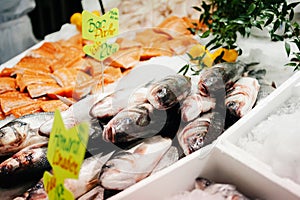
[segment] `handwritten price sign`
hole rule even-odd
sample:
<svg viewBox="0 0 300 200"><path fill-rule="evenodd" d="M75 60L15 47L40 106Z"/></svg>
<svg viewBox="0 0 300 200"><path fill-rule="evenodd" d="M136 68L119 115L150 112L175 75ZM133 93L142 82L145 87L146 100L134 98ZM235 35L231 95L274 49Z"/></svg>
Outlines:
<svg viewBox="0 0 300 200"><path fill-rule="evenodd" d="M77 179L79 174L80 168L84 158L86 147L88 141L89 125L86 123L82 123L72 128L67 130L64 125L62 118L59 111L55 111L54 121L48 144L47 158L52 167L54 176L47 172L45 172L43 178L45 189L48 195L49 199L58 199L56 200L65 199L74 199L73 194L64 187L64 179L69 178Z"/></svg>
<svg viewBox="0 0 300 200"><path fill-rule="evenodd" d="M84 46L83 51L88 55L98 60L102 61L117 51L118 51L119 47L117 43L109 44L106 41L107 39L112 37L118 35L119 31L119 12L117 8L113 8L107 13L100 17L90 12L86 11L86 10L82 12L82 37L91 41L95 41L95 43Z"/></svg>
<svg viewBox="0 0 300 200"><path fill-rule="evenodd" d="M105 41L105 40L114 36L118 35L119 31L119 12L117 8L113 8L107 13L100 17L88 11L84 10L82 13L82 37L89 40L96 41Z"/></svg>

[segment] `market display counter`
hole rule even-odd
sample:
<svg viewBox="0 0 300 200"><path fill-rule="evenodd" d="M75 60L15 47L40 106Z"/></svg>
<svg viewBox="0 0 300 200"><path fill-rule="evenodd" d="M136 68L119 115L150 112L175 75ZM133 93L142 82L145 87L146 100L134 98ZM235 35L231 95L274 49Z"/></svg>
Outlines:
<svg viewBox="0 0 300 200"><path fill-rule="evenodd" d="M162 170L155 173L112 197L110 199L161 199L169 197L179 192L192 189L194 179L200 175L211 179L215 181L233 184L245 195L262 199L280 199L284 198L293 199L300 199L300 186L295 182L280 176L272 171L269 166L243 150L237 144L238 139L245 135L261 121L265 119L276 108L292 96L299 96L300 74L295 72L290 67L284 67L284 64L288 62L284 50L284 45L280 42L274 43L269 41L265 38L259 38L251 37L247 39L241 38L238 41L243 49L244 53L239 59L244 62L248 63L253 62L258 62L257 68L266 69L267 73L265 77L266 82L274 82L278 88L254 107L254 109L244 116L228 129L212 144L205 147L183 158ZM157 56L145 61L139 62L130 72L124 73L124 76L111 85L107 85L104 89L105 93L84 98L81 102L96 102L103 98L111 92L117 89L125 89L132 88L136 90L138 86L152 81L156 81L168 75L175 75L189 59L187 55L182 54L175 56ZM46 41L49 42L68 38L78 33L73 25L65 24L59 32L47 36L45 40L11 60L1 66L1 69L8 68L15 66L30 50L38 48ZM74 115L81 117L89 115L90 105ZM8 197L9 189L1 190L1 198ZM192 81L197 81L197 78L192 78ZM283 137L278 134L278 138Z"/></svg>

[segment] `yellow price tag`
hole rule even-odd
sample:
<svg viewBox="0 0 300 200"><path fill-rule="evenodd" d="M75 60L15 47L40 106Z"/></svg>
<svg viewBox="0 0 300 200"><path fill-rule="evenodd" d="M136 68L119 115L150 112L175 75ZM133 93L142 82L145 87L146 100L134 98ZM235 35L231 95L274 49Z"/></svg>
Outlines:
<svg viewBox="0 0 300 200"><path fill-rule="evenodd" d="M79 173L81 165L83 161L85 153L88 140L89 132L89 123L82 123L70 129L66 129L59 111L57 109L54 116L54 121L48 144L47 158L52 167L54 175L53 176L47 172L44 173L44 179L43 179L45 187L50 199L67 199L65 198L60 198L61 196L66 195L69 197L71 192L64 188L63 183L65 178L71 178L75 179L78 178Z"/></svg>
<svg viewBox="0 0 300 200"><path fill-rule="evenodd" d="M92 44L86 45L83 47L83 51L88 55L98 60L102 61L113 54L114 53L118 51L119 47L120 46L116 43L114 43L110 44L105 42L103 43L99 41Z"/></svg>
<svg viewBox="0 0 300 200"><path fill-rule="evenodd" d="M45 172L43 176L44 188L48 195L48 198L51 200L72 200L74 199L74 195L68 190L64 187L63 181L58 179L54 176L49 173L50 172Z"/></svg>
<svg viewBox="0 0 300 200"><path fill-rule="evenodd" d="M118 35L119 31L119 12L117 8L114 8L102 16L98 16L88 11L84 10L82 13L82 37L89 40L96 41L103 41L114 36Z"/></svg>

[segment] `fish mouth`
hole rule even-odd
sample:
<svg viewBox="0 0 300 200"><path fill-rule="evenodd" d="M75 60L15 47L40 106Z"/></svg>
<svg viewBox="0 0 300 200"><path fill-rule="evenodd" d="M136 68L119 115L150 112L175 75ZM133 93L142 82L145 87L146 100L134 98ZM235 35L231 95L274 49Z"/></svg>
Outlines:
<svg viewBox="0 0 300 200"><path fill-rule="evenodd" d="M205 84L201 83L200 83L198 87L199 91L202 96L207 96L205 97L209 96L209 92L207 86Z"/></svg>
<svg viewBox="0 0 300 200"><path fill-rule="evenodd" d="M107 126L103 132L103 140L105 140L105 141L114 143L115 141L113 140L115 140L114 136L116 132L115 128L111 126Z"/></svg>

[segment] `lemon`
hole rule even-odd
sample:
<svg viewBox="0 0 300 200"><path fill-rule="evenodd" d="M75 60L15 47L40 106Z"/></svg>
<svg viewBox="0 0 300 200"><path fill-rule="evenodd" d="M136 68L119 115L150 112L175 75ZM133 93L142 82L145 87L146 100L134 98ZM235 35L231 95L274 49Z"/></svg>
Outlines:
<svg viewBox="0 0 300 200"><path fill-rule="evenodd" d="M190 49L189 54L194 58L202 56L203 56L205 52L205 54L204 59L203 57L202 61L206 66L211 67L213 63L214 59L212 58L212 54L205 48L206 47L200 44L198 44L194 46ZM195 62L197 62L196 60Z"/></svg>
<svg viewBox="0 0 300 200"><path fill-rule="evenodd" d="M230 49L220 48L216 50L212 55L213 60L214 60L219 56L220 56L223 51L224 53L224 54L222 58L224 61L229 62L235 62L238 56L238 52L236 50L232 49Z"/></svg>
<svg viewBox="0 0 300 200"><path fill-rule="evenodd" d="M71 16L70 21L70 23L76 25L77 29L81 31L82 23L82 14L80 13L75 13Z"/></svg>

